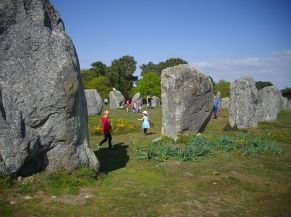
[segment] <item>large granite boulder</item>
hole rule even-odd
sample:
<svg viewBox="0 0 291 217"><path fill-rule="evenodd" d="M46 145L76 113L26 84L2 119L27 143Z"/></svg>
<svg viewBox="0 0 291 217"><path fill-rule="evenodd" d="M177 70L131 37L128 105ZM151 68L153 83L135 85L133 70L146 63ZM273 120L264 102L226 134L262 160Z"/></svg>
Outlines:
<svg viewBox="0 0 291 217"><path fill-rule="evenodd" d="M213 87L209 78L194 68L187 65L178 65L163 70L161 76L162 102L162 134L176 139L178 134L186 132L197 132L201 130L209 120L212 109Z"/></svg>
<svg viewBox="0 0 291 217"><path fill-rule="evenodd" d="M229 97L224 97L226 98L222 98L221 101L221 108L224 109L229 109Z"/></svg>
<svg viewBox="0 0 291 217"><path fill-rule="evenodd" d="M50 170L59 168L72 169L85 165L98 169L99 163L96 157L89 147L87 120L87 110L84 92L81 81L78 58L72 42L64 31L64 24L58 13L48 0L1 0L0 7L0 126L0 172L9 175L29 175L34 172L46 169Z"/></svg>
<svg viewBox="0 0 291 217"><path fill-rule="evenodd" d="M262 121L275 121L279 112L281 108L281 92L274 86L269 86L257 91L258 92L258 103L256 113L257 118L259 122Z"/></svg>
<svg viewBox="0 0 291 217"><path fill-rule="evenodd" d="M88 116L89 115L94 115L101 114L101 113L103 106L103 100L99 93L98 93L96 89L86 89L85 91L85 95L87 103Z"/></svg>
<svg viewBox="0 0 291 217"><path fill-rule="evenodd" d="M138 92L137 94L136 92L132 98L131 103L132 107L134 103L138 101L141 103L142 103L142 97L140 93Z"/></svg>
<svg viewBox="0 0 291 217"><path fill-rule="evenodd" d="M125 99L121 92L117 90L114 87L113 89L109 94L109 98L110 108L113 109L117 109L123 107L124 103L125 103Z"/></svg>
<svg viewBox="0 0 291 217"><path fill-rule="evenodd" d="M231 127L236 127L240 129L253 128L257 127L258 121L256 114L257 101L258 95L257 90L255 84L255 80L250 77L243 77L236 80L230 84L229 119L229 123Z"/></svg>

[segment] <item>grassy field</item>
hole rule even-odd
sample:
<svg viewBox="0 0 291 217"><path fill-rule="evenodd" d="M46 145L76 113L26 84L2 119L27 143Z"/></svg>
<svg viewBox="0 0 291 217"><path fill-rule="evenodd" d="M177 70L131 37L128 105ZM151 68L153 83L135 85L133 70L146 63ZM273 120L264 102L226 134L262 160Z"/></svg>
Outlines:
<svg viewBox="0 0 291 217"><path fill-rule="evenodd" d="M161 109L157 108L149 111L154 127L149 130L150 134L146 136L142 135L141 122L137 120L141 115L133 113L128 113L124 110L112 111L111 115L113 119L125 119L136 126L135 132L113 136L114 149L108 149L106 144L98 151L96 145L102 138L101 136L90 136L91 147L100 161L101 167L98 175L88 168L82 168L72 172L65 171L47 172L41 172L30 177L14 179L0 177L0 216L279 216L291 216L291 111L285 111L280 113L276 122L270 123L260 123L258 128L246 132L252 135L267 140L275 140L282 151L281 155L268 152L246 155L238 150L229 151L215 150L211 154L200 157L192 162L185 162L170 158L166 161L160 162L153 160L137 160L138 155L136 148L146 146L154 139L160 137L161 127ZM212 119L202 134L206 138L212 140L221 136L235 136L243 131L224 130L229 120L227 111L222 111L217 119ZM94 124L95 117L90 117L90 124Z"/></svg>

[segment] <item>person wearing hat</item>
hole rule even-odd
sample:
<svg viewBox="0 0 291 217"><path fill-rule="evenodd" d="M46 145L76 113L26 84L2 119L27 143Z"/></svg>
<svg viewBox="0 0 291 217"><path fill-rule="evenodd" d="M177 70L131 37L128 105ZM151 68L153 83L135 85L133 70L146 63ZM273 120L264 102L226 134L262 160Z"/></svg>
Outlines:
<svg viewBox="0 0 291 217"><path fill-rule="evenodd" d="M111 132L111 126L109 116L110 112L107 110L103 112L103 115L101 120L102 124L102 130L104 135L104 139L99 143L98 144L98 148L104 143L108 140L109 148L112 148L112 142L111 144L112 139Z"/></svg>
<svg viewBox="0 0 291 217"><path fill-rule="evenodd" d="M142 114L142 118L137 120L142 120L143 122L142 121L142 126L144 133L144 135L147 135L147 131L150 127L150 125L147 111L143 111Z"/></svg>

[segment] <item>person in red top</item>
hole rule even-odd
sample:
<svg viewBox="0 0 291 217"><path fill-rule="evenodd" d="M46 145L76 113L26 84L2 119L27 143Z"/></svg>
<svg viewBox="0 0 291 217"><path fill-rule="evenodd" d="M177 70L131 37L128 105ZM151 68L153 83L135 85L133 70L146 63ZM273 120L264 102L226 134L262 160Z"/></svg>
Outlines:
<svg viewBox="0 0 291 217"><path fill-rule="evenodd" d="M104 143L108 140L109 148L112 148L112 142L111 144L112 139L111 132L111 126L110 122L109 115L110 112L106 110L106 111L103 112L103 115L101 120L102 122L102 130L104 135L104 139L99 143L98 144L98 148Z"/></svg>
<svg viewBox="0 0 291 217"><path fill-rule="evenodd" d="M130 101L131 100L127 99L125 104L127 112L129 111L130 105Z"/></svg>

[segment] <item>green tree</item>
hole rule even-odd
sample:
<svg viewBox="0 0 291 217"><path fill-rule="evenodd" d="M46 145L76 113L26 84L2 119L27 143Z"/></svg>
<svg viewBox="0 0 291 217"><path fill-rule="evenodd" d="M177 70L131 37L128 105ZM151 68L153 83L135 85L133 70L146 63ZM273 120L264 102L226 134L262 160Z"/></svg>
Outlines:
<svg viewBox="0 0 291 217"><path fill-rule="evenodd" d="M93 75L94 73L94 77L101 76L105 76L106 74L107 67L106 64L105 64L100 61L96 61L98 62L93 62L91 65L91 69L90 69L92 73Z"/></svg>
<svg viewBox="0 0 291 217"><path fill-rule="evenodd" d="M169 58L171 59L167 59L164 63L163 61L157 64L150 62L148 64L144 64L140 67L141 69L141 75L144 75L146 73L150 73L148 72L154 73L160 75L162 70L166 68L181 64L188 64L188 62L182 59L178 58Z"/></svg>
<svg viewBox="0 0 291 217"><path fill-rule="evenodd" d="M94 78L100 76L102 76L106 75L107 66L103 63L100 61L96 61L98 62L93 62L90 69L82 69L81 72L82 79L84 84Z"/></svg>
<svg viewBox="0 0 291 217"><path fill-rule="evenodd" d="M229 97L229 92L230 82L228 82L224 80L219 80L219 82L214 85L214 91L216 94L219 90L221 92L221 96L222 98L225 97Z"/></svg>
<svg viewBox="0 0 291 217"><path fill-rule="evenodd" d="M97 76L99 77L95 77L86 82L85 87L85 89L96 89L99 94L104 98L108 98L109 93L112 89L112 85L109 80L106 76Z"/></svg>
<svg viewBox="0 0 291 217"><path fill-rule="evenodd" d="M270 82L268 81L256 81L256 88L259 90L264 88L265 87L274 85Z"/></svg>
<svg viewBox="0 0 291 217"><path fill-rule="evenodd" d="M118 59L113 60L111 65L108 69L106 74L110 81L113 87L114 87L120 91L127 97L129 94L133 86L133 82L137 79L137 77L133 75L136 69L136 62L134 58L134 57L126 55Z"/></svg>
<svg viewBox="0 0 291 217"><path fill-rule="evenodd" d="M286 88L281 90L282 96L287 97L289 101L291 98L291 87L286 87Z"/></svg>
<svg viewBox="0 0 291 217"><path fill-rule="evenodd" d="M160 97L161 93L161 80L160 76L154 73L145 73L141 79L137 81L137 86L136 90L141 93L141 95L145 97L149 95L156 96Z"/></svg>
<svg viewBox="0 0 291 217"><path fill-rule="evenodd" d="M158 64L154 64L153 62L149 62L148 64L142 64L140 67L141 71L141 75L146 74L144 73L149 73L149 72L151 73L160 74L160 70L158 66Z"/></svg>

